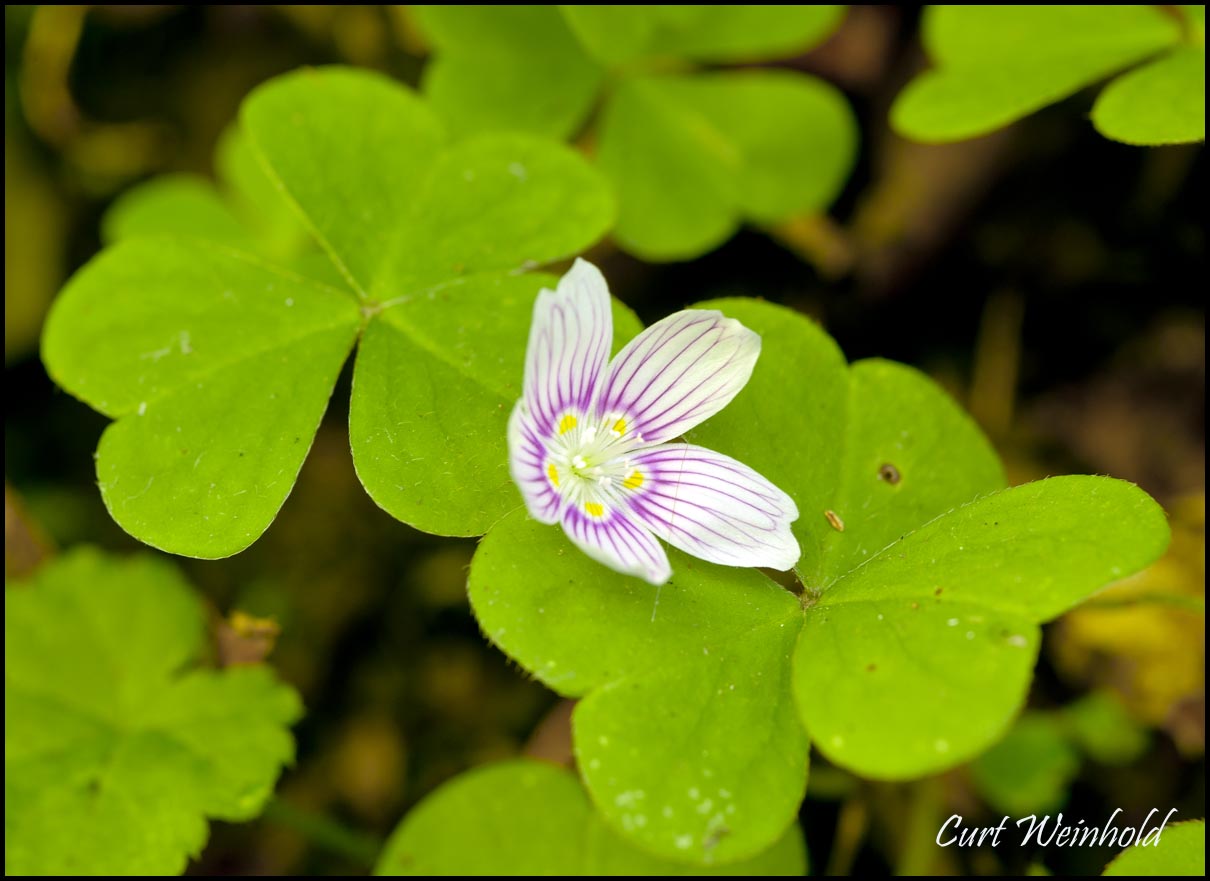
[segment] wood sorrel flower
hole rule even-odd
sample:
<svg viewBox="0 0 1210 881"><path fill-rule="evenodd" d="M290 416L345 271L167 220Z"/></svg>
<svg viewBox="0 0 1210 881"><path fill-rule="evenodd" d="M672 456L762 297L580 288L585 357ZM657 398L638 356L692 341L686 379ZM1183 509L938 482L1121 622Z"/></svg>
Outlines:
<svg viewBox="0 0 1210 881"><path fill-rule="evenodd" d="M801 552L789 526L799 515L790 497L750 468L729 457L695 445L669 442L724 408L747 383L760 351L760 337L737 321L711 310L685 310L659 321L634 338L609 362L613 326L608 286L596 266L578 259L554 291L544 290L538 295L528 344L523 396L512 412L509 427L510 467L531 515L545 524L561 523L568 537L591 557L616 570L662 585L672 575L668 558L657 538L699 558L726 565L791 569Z"/></svg>

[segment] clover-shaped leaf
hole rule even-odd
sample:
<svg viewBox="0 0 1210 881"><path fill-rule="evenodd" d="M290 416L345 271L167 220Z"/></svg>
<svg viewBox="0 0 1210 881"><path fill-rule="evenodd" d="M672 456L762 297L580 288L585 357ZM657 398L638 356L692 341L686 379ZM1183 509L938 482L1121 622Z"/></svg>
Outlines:
<svg viewBox="0 0 1210 881"><path fill-rule="evenodd" d="M1204 7L1185 7L1184 46L1178 17L1152 6L929 6L924 17L924 43L937 68L920 75L900 94L891 112L892 125L903 135L920 141L943 142L984 135L1171 48L1175 51L1112 82L1099 97L1092 121L1105 136L1135 144L1158 144L1204 140L1204 37L1198 20L1204 21Z"/></svg>
<svg viewBox="0 0 1210 881"><path fill-rule="evenodd" d="M492 528L476 552L469 584L472 606L486 634L546 685L581 700L574 714L575 751L591 796L614 830L666 858L725 862L766 849L792 820L805 791L808 735L832 761L866 776L901 780L961 764L1001 737L1023 701L1036 655L1039 626L1101 587L1150 563L1167 543L1164 513L1144 493L1124 482L1092 477L1056 478L1004 491L1000 463L973 423L929 380L909 368L879 360L846 366L834 343L815 324L780 307L742 299L707 303L762 334L762 354L748 386L730 406L689 434L693 442L737 456L789 493L797 503L802 595L796 596L756 571L722 568L670 551L673 580L660 590L604 569L576 550L560 532L514 513Z"/></svg>
<svg viewBox="0 0 1210 881"><path fill-rule="evenodd" d="M57 383L116 421L103 435L96 462L103 498L116 521L140 540L172 552L213 559L243 550L269 526L294 483L342 366L360 337L349 426L356 468L369 493L390 513L420 528L444 534L478 534L514 506L504 450L508 407L518 394L526 327L536 292L550 278L518 271L570 255L601 236L613 216L612 198L598 174L570 149L524 136L483 136L448 146L441 126L421 101L404 88L377 74L335 68L287 74L257 89L244 104L240 137L219 153L229 196L226 202L194 181L155 183L117 206L108 231L118 241L76 274L54 306L43 339L43 359ZM295 237L302 226L323 249L307 251Z"/></svg>
<svg viewBox="0 0 1210 881"><path fill-rule="evenodd" d="M1172 825L1163 830L1158 841L1144 845L1140 842L1128 848L1112 861L1103 873L1104 876L1184 876L1205 877L1205 820L1193 820Z"/></svg>
<svg viewBox="0 0 1210 881"><path fill-rule="evenodd" d="M116 560L91 551L76 551L44 567L27 583L8 583L5 593L5 793L7 874L166 874L182 872L189 857L198 854L207 837L207 818L238 821L256 816L271 792L281 766L292 759L293 744L288 727L301 713L297 695L261 666L211 670L196 666L205 644L203 607L173 566L155 558Z"/></svg>
<svg viewBox="0 0 1210 881"><path fill-rule="evenodd" d="M414 808L394 832L376 868L377 875L607 875L642 875L653 876L703 874L701 867L661 859L637 849L613 833L593 809L575 775L559 767L531 760L512 760L470 771L448 782ZM754 858L703 873L725 875L805 875L806 855L801 830L791 827L772 848Z"/></svg>
<svg viewBox="0 0 1210 881"><path fill-rule="evenodd" d="M818 43L836 26L844 7L828 6L609 6L521 7L416 7L416 14L436 50L422 84L434 106L458 131L527 130L566 138L582 128L603 91L596 154L619 194L618 240L627 250L651 260L686 259L713 248L735 232L741 220L772 224L797 214L821 211L836 197L854 161L857 135L852 113L841 93L823 81L792 71L723 71L691 73L695 62L745 61L786 55Z"/></svg>

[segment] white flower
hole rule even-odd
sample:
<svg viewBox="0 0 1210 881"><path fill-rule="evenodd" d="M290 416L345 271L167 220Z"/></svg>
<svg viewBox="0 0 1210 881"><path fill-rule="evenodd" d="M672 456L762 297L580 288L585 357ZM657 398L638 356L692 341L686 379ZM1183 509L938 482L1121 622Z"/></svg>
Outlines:
<svg viewBox="0 0 1210 881"><path fill-rule="evenodd" d="M723 409L748 382L760 351L760 336L713 310L686 310L667 317L643 331L608 362L613 327L608 286L596 266L578 259L554 291L544 290L538 295L528 344L523 396L513 410L509 427L510 467L531 515L545 524L561 523L566 534L591 557L616 570L662 585L672 575L668 558L657 538L700 558L725 565L789 570L801 552L789 526L799 515L790 497L750 468L729 457L692 444L669 442Z"/></svg>

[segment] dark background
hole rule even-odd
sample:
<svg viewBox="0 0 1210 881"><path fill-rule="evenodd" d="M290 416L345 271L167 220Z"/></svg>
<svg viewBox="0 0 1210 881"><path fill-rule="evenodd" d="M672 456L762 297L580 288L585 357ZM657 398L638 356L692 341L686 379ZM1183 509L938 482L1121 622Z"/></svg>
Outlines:
<svg viewBox="0 0 1210 881"><path fill-rule="evenodd" d="M852 359L879 355L917 365L938 379L979 419L1006 460L1013 483L1067 471L1111 474L1138 482L1170 510L1179 539L1151 586L1198 601L1204 594L1204 222L1204 152L1200 146L1140 149L1104 140L1087 120L1094 92L1081 94L990 137L938 148L912 145L889 133L886 112L896 92L925 63L917 42L918 10L863 6L822 48L786 63L823 76L843 88L859 114L863 145L855 171L829 219L738 235L720 250L688 263L649 266L602 244L593 253L620 296L649 322L697 300L736 293L786 303L820 319ZM464 583L474 542L423 536L377 509L357 483L348 451L346 370L298 482L276 523L249 551L227 561L179 561L221 616L237 608L276 619L283 629L271 661L303 694L308 713L297 729L298 754L265 818L240 827L216 825L196 871L246 873L357 871L410 805L460 769L523 752L567 761L566 707L484 643L466 605ZM20 548L10 533L10 500L26 533L49 550L85 541L128 552L142 547L109 520L96 490L91 456L107 420L52 386L36 355L41 318L62 281L99 249L99 219L117 193L161 171L209 171L214 143L251 86L298 65L334 62L373 66L415 85L426 49L404 15L378 7L5 7L5 422L6 570ZM1065 811L1098 824L1116 806L1139 820L1150 807L1177 806L1183 818L1204 816L1204 625L1202 615L1144 603L1127 609L1111 639L1098 641L1067 621L1049 627L1031 704L1059 707L1096 684L1116 690L1139 721L1156 730L1147 754L1127 768L1084 767ZM981 805L962 769L923 785L865 784L815 759L804 815L813 870L883 871L910 866L903 836L931 794L938 825L953 809L994 824L1000 815ZM1037 856L1055 873L1098 873L1112 853L1053 848L1039 855L1004 846L996 851L944 853L929 867L947 872L1020 872Z"/></svg>

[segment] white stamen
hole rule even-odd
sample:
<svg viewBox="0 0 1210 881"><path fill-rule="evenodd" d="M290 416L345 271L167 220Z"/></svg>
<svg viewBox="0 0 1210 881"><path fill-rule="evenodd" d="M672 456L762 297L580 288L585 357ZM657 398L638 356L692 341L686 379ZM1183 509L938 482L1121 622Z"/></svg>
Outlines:
<svg viewBox="0 0 1210 881"><path fill-rule="evenodd" d="M574 468L581 469L586 469L587 464L583 456L577 454L573 457L572 462Z"/></svg>

